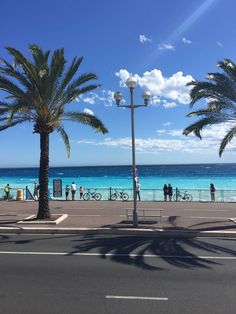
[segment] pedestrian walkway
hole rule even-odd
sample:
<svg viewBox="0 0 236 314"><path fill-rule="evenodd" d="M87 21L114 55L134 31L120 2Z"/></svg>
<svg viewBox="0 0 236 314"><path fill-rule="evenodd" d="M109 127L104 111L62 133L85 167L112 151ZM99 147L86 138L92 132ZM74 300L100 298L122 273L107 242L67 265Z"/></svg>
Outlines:
<svg viewBox="0 0 236 314"><path fill-rule="evenodd" d="M58 224L50 224L44 221L35 223L33 222L25 224L17 222L24 220L32 215L37 213L38 202L16 201L0 201L0 232L29 232L36 233L40 232L53 233L77 233L81 232L104 233L137 234L174 235L179 236L186 235L197 236L195 235L208 236L236 236L236 224L232 221L236 216L236 209L235 203L222 203L172 202L138 202L138 208L144 208L163 209L163 216L161 222L159 217L152 217L139 220L139 224L138 228L134 228L132 222L132 217L128 222L127 220L125 208L133 206L132 201L128 202L116 201L51 201L50 206L51 214L56 215L67 214L67 217Z"/></svg>

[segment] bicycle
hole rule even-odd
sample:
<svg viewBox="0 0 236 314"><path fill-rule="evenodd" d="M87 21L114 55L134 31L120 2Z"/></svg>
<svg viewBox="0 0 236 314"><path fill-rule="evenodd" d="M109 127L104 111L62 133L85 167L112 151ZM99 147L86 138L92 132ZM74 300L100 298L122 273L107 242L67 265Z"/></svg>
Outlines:
<svg viewBox="0 0 236 314"><path fill-rule="evenodd" d="M187 191L184 191L184 193L182 193L178 190L177 190L175 195L174 197L175 201L182 201L180 200L188 201L192 201L193 198L191 194L187 193Z"/></svg>
<svg viewBox="0 0 236 314"><path fill-rule="evenodd" d="M119 198L124 201L128 201L129 197L129 195L128 194L123 191L125 190L119 191L115 190L115 192L111 195L110 199L113 201L117 200L117 198Z"/></svg>
<svg viewBox="0 0 236 314"><path fill-rule="evenodd" d="M83 200L87 201L91 199L93 199L97 201L101 200L102 196L100 193L96 192L96 188L94 192L91 192L89 188L88 191L89 192L84 193L83 196Z"/></svg>

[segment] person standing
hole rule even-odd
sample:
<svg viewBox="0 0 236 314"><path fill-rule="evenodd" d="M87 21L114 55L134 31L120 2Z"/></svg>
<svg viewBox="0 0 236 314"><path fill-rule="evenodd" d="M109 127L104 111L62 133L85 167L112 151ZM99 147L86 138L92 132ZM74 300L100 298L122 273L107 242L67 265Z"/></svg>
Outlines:
<svg viewBox="0 0 236 314"><path fill-rule="evenodd" d="M168 184L168 191L169 201L172 201L173 192L173 188L172 188L171 184Z"/></svg>
<svg viewBox="0 0 236 314"><path fill-rule="evenodd" d="M79 191L80 195L80 199L84 198L83 197L83 191L84 193L83 188L84 187L80 186Z"/></svg>
<svg viewBox="0 0 236 314"><path fill-rule="evenodd" d="M76 186L75 182L72 182L71 187L72 201L74 201L75 200Z"/></svg>
<svg viewBox="0 0 236 314"><path fill-rule="evenodd" d="M65 194L66 200L68 200L70 188L69 185L66 185L65 190Z"/></svg>
<svg viewBox="0 0 236 314"><path fill-rule="evenodd" d="M33 196L35 200L38 200L39 196L39 186L36 181L34 184L34 189Z"/></svg>
<svg viewBox="0 0 236 314"><path fill-rule="evenodd" d="M167 201L168 189L167 185L165 183L163 187L164 201L166 202Z"/></svg>
<svg viewBox="0 0 236 314"><path fill-rule="evenodd" d="M10 195L10 190L11 188L9 184L8 184L4 187L5 197L7 201L9 201Z"/></svg>
<svg viewBox="0 0 236 314"><path fill-rule="evenodd" d="M216 191L213 183L210 184L210 189L211 201L214 202L215 202L215 191Z"/></svg>
<svg viewBox="0 0 236 314"><path fill-rule="evenodd" d="M138 196L139 201L141 201L140 192L140 186L139 181L137 181L136 186L136 199Z"/></svg>

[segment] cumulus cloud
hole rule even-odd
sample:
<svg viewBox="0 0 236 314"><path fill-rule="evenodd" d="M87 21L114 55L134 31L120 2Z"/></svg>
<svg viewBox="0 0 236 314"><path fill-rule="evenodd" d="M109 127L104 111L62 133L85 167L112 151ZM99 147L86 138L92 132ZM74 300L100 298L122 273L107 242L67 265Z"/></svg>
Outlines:
<svg viewBox="0 0 236 314"><path fill-rule="evenodd" d="M152 39L147 37L148 36L143 35L139 35L139 41L143 44L147 42L152 42Z"/></svg>
<svg viewBox="0 0 236 314"><path fill-rule="evenodd" d="M154 70L144 72L142 76L136 74L132 75L137 79L139 86L147 90L151 93L152 96L150 104L157 105L161 103L167 108L174 107L176 106L176 101L181 104L189 104L190 100L189 94L191 87L185 85L194 79L191 75L185 75L180 71L167 78L163 76L161 71L158 69L152 69ZM120 79L120 86L124 86L127 79L131 74L125 69L120 69L116 74ZM163 98L168 100L163 101Z"/></svg>
<svg viewBox="0 0 236 314"><path fill-rule="evenodd" d="M87 108L86 107L83 111L84 113L94 116L95 115L93 111Z"/></svg>
<svg viewBox="0 0 236 314"><path fill-rule="evenodd" d="M161 50L170 50L174 51L175 49L175 47L170 43L162 43L158 45L158 49Z"/></svg>
<svg viewBox="0 0 236 314"><path fill-rule="evenodd" d="M182 41L184 44L190 44L193 42L191 40L187 39L184 37L183 36Z"/></svg>
<svg viewBox="0 0 236 314"><path fill-rule="evenodd" d="M163 106L166 108L173 108L177 106L178 105L174 102L170 102L164 99L163 101L162 99Z"/></svg>

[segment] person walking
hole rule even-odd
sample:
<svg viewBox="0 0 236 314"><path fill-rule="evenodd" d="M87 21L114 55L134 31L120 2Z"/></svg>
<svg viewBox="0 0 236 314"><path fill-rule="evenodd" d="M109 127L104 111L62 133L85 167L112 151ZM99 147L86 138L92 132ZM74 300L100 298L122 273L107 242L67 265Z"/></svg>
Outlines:
<svg viewBox="0 0 236 314"><path fill-rule="evenodd" d="M66 185L65 190L65 195L67 201L69 197L69 193L70 189L69 185Z"/></svg>
<svg viewBox="0 0 236 314"><path fill-rule="evenodd" d="M210 190L211 202L215 202L215 191L216 191L213 183L211 183L210 186Z"/></svg>
<svg viewBox="0 0 236 314"><path fill-rule="evenodd" d="M166 202L167 201L168 189L167 185L165 183L163 187L164 201Z"/></svg>
<svg viewBox="0 0 236 314"><path fill-rule="evenodd" d="M171 184L168 184L168 191L169 201L172 201L173 192L173 188L172 188Z"/></svg>
<svg viewBox="0 0 236 314"><path fill-rule="evenodd" d="M5 195L5 199L8 201L9 201L10 195L10 190L11 188L9 184L7 184L4 188Z"/></svg>
<svg viewBox="0 0 236 314"><path fill-rule="evenodd" d="M71 187L72 201L74 201L75 200L76 186L75 182L72 182Z"/></svg>
<svg viewBox="0 0 236 314"><path fill-rule="evenodd" d="M84 187L80 186L79 191L80 195L80 199L84 198L83 197L83 192L84 194L83 188Z"/></svg>
<svg viewBox="0 0 236 314"><path fill-rule="evenodd" d="M136 199L138 196L139 201L141 201L140 192L140 186L139 181L137 181L136 186Z"/></svg>

